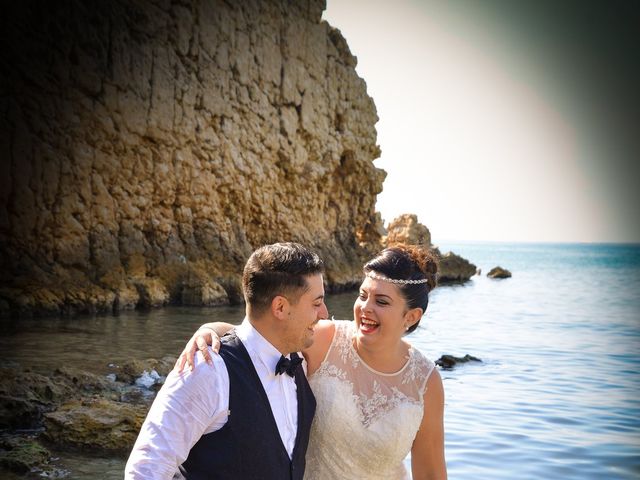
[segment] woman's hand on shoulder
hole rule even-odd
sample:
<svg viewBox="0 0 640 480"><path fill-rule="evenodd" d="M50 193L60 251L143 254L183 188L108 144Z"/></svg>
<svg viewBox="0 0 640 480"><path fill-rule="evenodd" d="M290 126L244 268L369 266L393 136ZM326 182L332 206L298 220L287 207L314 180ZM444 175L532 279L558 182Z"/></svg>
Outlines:
<svg viewBox="0 0 640 480"><path fill-rule="evenodd" d="M220 338L214 329L212 324L204 324L197 330L189 340L178 358L174 367L181 373L187 363L190 369L193 369L195 365L195 356L198 350L202 353L204 360L210 365L214 364L207 346L211 345L213 351L217 353L220 347Z"/></svg>

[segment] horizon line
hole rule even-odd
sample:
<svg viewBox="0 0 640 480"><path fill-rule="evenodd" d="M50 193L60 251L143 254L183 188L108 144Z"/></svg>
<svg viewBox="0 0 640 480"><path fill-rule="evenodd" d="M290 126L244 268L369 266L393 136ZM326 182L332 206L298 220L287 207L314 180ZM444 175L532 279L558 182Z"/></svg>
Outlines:
<svg viewBox="0 0 640 480"><path fill-rule="evenodd" d="M590 241L568 240L490 240L448 239L441 239L435 243L432 236L431 244L437 247L439 243L465 243L488 244L538 244L561 245L577 245L610 246L636 246L640 247L640 241Z"/></svg>

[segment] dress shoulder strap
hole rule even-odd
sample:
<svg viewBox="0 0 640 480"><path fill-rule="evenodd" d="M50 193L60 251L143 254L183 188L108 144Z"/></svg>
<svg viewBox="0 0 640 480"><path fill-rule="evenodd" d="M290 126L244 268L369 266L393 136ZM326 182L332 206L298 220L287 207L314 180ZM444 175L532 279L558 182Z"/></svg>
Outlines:
<svg viewBox="0 0 640 480"><path fill-rule="evenodd" d="M321 364L321 369L330 365L341 367L345 365L349 356L353 334L353 322L346 320L333 320L335 328L334 334L329 348Z"/></svg>
<svg viewBox="0 0 640 480"><path fill-rule="evenodd" d="M435 368L435 364L421 352L417 348L411 347L409 363L404 372L402 383L414 383L419 391L423 394L426 390L426 385L429 378Z"/></svg>

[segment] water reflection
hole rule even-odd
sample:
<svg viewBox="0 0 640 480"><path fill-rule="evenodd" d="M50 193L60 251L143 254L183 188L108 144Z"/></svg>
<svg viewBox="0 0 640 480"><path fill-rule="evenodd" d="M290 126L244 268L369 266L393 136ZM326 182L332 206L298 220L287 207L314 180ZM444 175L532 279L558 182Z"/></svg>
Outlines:
<svg viewBox="0 0 640 480"><path fill-rule="evenodd" d="M119 364L134 359L160 358L166 355L176 356L182 349L186 341L201 324L211 321L222 321L237 324L242 321L244 314L244 305L212 308L182 307L171 307L143 312L136 311L124 312L117 316L86 316L74 318L46 318L11 320L4 319L0 325L3 332L0 342L3 360L14 362L40 370L50 370L60 366L76 367L99 373L109 373L108 364ZM355 296L354 292L328 296L327 303L330 313L337 318L352 318L351 310Z"/></svg>

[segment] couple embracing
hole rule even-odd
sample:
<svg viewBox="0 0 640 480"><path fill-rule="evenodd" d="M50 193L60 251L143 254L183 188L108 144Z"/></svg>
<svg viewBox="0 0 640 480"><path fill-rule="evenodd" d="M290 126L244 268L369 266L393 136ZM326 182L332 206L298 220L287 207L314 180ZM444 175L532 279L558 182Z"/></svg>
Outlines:
<svg viewBox="0 0 640 480"><path fill-rule="evenodd" d="M435 286L437 265L430 253L417 247L400 246L386 249L364 266L364 279L354 306L354 321L327 320L328 314L324 301L323 264L319 256L297 243L280 243L259 248L252 254L244 268L242 280L247 316L237 328L225 323L206 324L194 335L154 401L125 468L125 480L185 478L189 479L409 479L403 460L410 451L413 479L446 479L443 422L444 395L441 378L431 362L404 340L404 335L415 330L427 307L429 293ZM185 360L194 363L192 370L181 371ZM202 352L193 358L198 344ZM213 344L217 354L206 343Z"/></svg>

